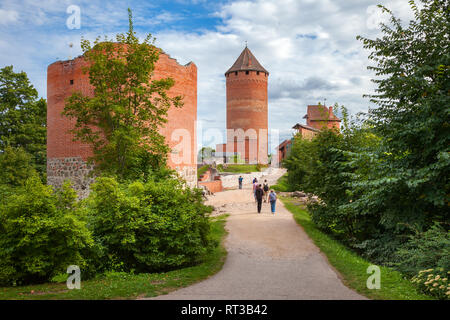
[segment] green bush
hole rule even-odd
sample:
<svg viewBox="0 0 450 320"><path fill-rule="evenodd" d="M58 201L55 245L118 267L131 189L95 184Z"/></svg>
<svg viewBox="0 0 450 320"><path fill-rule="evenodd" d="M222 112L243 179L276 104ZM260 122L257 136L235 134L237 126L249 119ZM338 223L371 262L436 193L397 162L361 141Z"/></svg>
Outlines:
<svg viewBox="0 0 450 320"><path fill-rule="evenodd" d="M90 225L92 229L98 250L97 269L103 271L124 271L149 272L167 270L199 262L211 244L209 237L209 222L206 213L212 210L203 205L200 191L186 188L176 179L163 179L159 181L120 183L114 178L102 177L92 187L92 192L87 201Z"/></svg>
<svg viewBox="0 0 450 320"><path fill-rule="evenodd" d="M411 276L417 274L420 270L424 270L430 268L450 270L450 232L445 230L436 223L424 233L419 233L409 238L411 239L398 249L396 256L398 261L395 265L400 271Z"/></svg>
<svg viewBox="0 0 450 320"><path fill-rule="evenodd" d="M37 176L28 179L23 187L19 187L0 204L0 285L6 285L36 283L47 281L57 274L64 273L69 265L77 265L82 269L85 265L85 261L82 256L82 251L88 249L92 244L91 234L86 227L86 222L78 215L78 211L75 207L76 194L69 184L65 184L61 190L54 192L50 186L43 185Z"/></svg>

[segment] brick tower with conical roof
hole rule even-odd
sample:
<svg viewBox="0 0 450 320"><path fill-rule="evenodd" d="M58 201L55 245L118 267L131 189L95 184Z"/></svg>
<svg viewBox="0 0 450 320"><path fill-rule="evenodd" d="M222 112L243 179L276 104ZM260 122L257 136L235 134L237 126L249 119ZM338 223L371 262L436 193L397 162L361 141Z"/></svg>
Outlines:
<svg viewBox="0 0 450 320"><path fill-rule="evenodd" d="M269 73L258 61L249 49L246 46L231 68L225 74L226 79L227 121L227 153L232 152L239 153L241 159L248 163L253 163L268 164L268 79Z"/></svg>

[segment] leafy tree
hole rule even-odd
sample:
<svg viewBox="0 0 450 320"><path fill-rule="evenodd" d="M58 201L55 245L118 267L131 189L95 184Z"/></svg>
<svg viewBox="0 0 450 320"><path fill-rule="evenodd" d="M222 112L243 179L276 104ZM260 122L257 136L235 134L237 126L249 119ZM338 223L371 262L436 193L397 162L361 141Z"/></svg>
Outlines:
<svg viewBox="0 0 450 320"><path fill-rule="evenodd" d="M102 42L97 38L92 47L88 40L82 40L81 45L85 59L89 64L83 71L89 74L90 84L95 88L93 96L86 96L79 92L75 92L67 101L63 114L76 120L74 131L76 138L92 146L94 154L93 159L98 169L104 172L115 174L122 178L135 178L143 168L156 167L164 165L168 149L163 135L159 134L159 129L167 120L167 111L171 106L178 107L182 105L182 96L169 97L167 91L174 85L174 81L171 77L158 80L151 79L157 61L159 57L160 50L153 45L155 39L149 34L141 44L133 29L131 9L129 11L129 31L125 34L117 34L115 43L106 39Z"/></svg>
<svg viewBox="0 0 450 320"><path fill-rule="evenodd" d="M368 68L375 71L378 78L374 80L378 87L375 94L369 96L379 107L370 111L369 121L375 132L382 140L379 146L372 154L374 160L372 173L366 183L358 187L368 190L353 205L366 212L379 213L381 225L392 233L400 235L413 230L421 231L430 227L435 220L448 225L450 153L450 39L449 7L447 1L421 0L424 8L419 10L413 1L409 1L416 17L406 26L385 7L379 6L391 16L389 24L382 24L383 37L373 40L358 36L365 48L373 51L369 57L376 64Z"/></svg>
<svg viewBox="0 0 450 320"><path fill-rule="evenodd" d="M365 150L372 150L377 143L377 139L363 123L357 118L350 119L346 107L335 105L335 109L340 109L342 114L342 127L340 133L334 129L323 128L313 139L303 139L300 134L294 137L291 153L284 163L288 171L288 182L292 189L306 191L319 197L320 201L316 203L310 203L308 207L313 220L318 227L339 236L348 243L352 243L359 239L365 239L373 230L374 222L376 218L358 211L349 209L347 205L360 194L353 189L352 183L357 182L360 177L355 174L362 175L367 174L368 163L366 158L357 159L354 154L359 155Z"/></svg>
<svg viewBox="0 0 450 320"><path fill-rule="evenodd" d="M0 154L0 184L4 184L8 186L15 187L19 186L24 185L27 179L38 174L34 167L32 162L31 155L23 150L22 148L14 148L7 146L4 151L4 152Z"/></svg>
<svg viewBox="0 0 450 320"><path fill-rule="evenodd" d="M209 147L202 147L200 151L198 153L198 161L203 162L203 159L207 159L211 157L213 152L215 152L215 150L213 148Z"/></svg>
<svg viewBox="0 0 450 320"><path fill-rule="evenodd" d="M29 80L25 72L15 73L12 66L6 66L0 70L0 153L4 152L7 146L22 148L32 156L32 161L37 170L43 174L46 170L46 115L47 107L45 99L38 99L38 93Z"/></svg>

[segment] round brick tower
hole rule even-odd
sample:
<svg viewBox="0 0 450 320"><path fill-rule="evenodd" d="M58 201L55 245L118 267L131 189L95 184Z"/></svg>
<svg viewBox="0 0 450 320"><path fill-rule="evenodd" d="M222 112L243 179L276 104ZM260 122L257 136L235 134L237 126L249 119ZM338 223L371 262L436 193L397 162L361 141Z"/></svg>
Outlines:
<svg viewBox="0 0 450 320"><path fill-rule="evenodd" d="M247 163L255 163L268 164L268 80L269 72L259 63L250 50L246 47L231 68L225 73L226 81L227 115L227 152L238 152L242 158Z"/></svg>
<svg viewBox="0 0 450 320"><path fill-rule="evenodd" d="M89 84L89 76L82 71L82 67L87 65L85 58L81 56L72 60L55 62L48 66L47 75L47 96L48 100L47 113L47 180L50 185L59 186L66 180L70 179L74 187L82 198L89 194L89 186L95 179L88 174L94 167L86 161L93 155L91 146L74 140L74 136L70 131L75 126L75 120L62 116L66 99L75 91L81 92L83 95L92 96L95 89ZM179 109L171 107L168 111L167 122L160 130L171 150L168 156L168 166L175 170L186 180L188 185L193 187L197 185L196 129L197 111L197 66L192 62L185 65L181 65L167 54L161 51L151 80L170 77L175 80L175 84L168 92L169 96L183 96L184 106Z"/></svg>

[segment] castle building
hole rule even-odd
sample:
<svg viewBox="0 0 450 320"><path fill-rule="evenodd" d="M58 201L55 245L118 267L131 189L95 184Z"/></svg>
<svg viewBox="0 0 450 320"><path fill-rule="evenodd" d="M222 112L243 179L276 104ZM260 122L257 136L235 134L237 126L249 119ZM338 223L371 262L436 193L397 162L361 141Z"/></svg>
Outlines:
<svg viewBox="0 0 450 320"><path fill-rule="evenodd" d="M88 65L84 58L81 56L72 60L55 62L48 66L47 75L47 180L50 185L59 186L66 180L70 179L75 189L81 197L85 197L89 192L89 186L95 179L88 174L94 168L86 162L93 154L90 145L74 140L74 135L69 131L74 128L75 120L62 116L66 98L76 91L80 92L84 95L94 95L94 89L90 84L88 75L83 73L82 67ZM175 84L168 92L169 96L183 96L184 104L181 109L170 107L167 118L168 122L160 129L160 133L165 136L166 142L172 150L168 157L168 166L177 171L186 181L189 186L195 187L197 183L196 131L197 109L197 66L191 62L184 66L163 52L161 52L151 79L158 79L170 77L175 80Z"/></svg>
<svg viewBox="0 0 450 320"><path fill-rule="evenodd" d="M311 139L321 130L325 128L332 129L339 131L340 129L340 124L341 120L334 114L332 106L328 107L321 105L307 105L307 114L302 118L306 120L306 125L298 123L292 127L296 130L296 135L298 134L304 139ZM277 147L279 163L287 157L290 153L293 143L293 139L288 139L290 140L285 140Z"/></svg>
<svg viewBox="0 0 450 320"><path fill-rule="evenodd" d="M248 47L245 48L232 66L225 72L226 82L226 116L227 138L226 144L220 144L216 145L216 154L238 154L241 160L247 163L253 163L268 164L268 79L269 73L258 61Z"/></svg>

